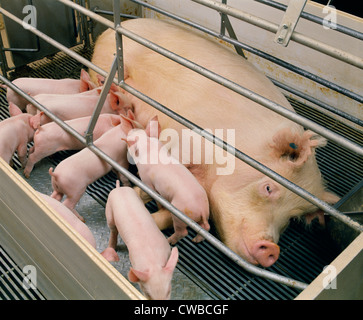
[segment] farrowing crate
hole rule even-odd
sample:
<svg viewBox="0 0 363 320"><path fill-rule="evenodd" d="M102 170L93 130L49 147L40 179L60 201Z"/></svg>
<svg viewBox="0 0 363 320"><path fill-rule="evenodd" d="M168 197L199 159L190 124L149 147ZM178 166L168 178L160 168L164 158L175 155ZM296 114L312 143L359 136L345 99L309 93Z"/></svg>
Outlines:
<svg viewBox="0 0 363 320"><path fill-rule="evenodd" d="M295 222L282 236L279 244L282 250L280 260L267 271L277 275L277 281L266 280L266 272L253 269L251 274L243 270L238 264L244 263L239 260L233 262L225 254L206 241L196 249L191 247L190 237L180 243L181 253L180 269L200 287L207 292L208 297L216 299L294 299L302 289L296 288L292 283L295 279L302 282L311 283L298 297L303 298L329 298L337 295L341 297L362 297L362 285L354 286L361 276L362 256L362 235L333 215L329 221L329 235L315 226L310 231ZM41 244L36 250L30 240L22 239L18 240L12 235L19 234L21 229L9 219L2 221L3 230L8 236L3 245L19 265L32 263L37 265L40 271L39 287L47 298L61 297L72 298L82 297L93 298L142 298L138 292L119 274L95 254L90 247L69 231L66 225L54 218L49 208L45 208L36 197L32 189L2 163L4 180L10 181L6 186L2 183L2 209L11 211L24 225L24 232L41 233L41 227L28 219L20 210L32 205L41 218L45 213L49 221L43 227L51 226L58 243L40 237ZM344 198L336 206L343 207L345 211L359 211L362 174L361 157L353 150L347 151L336 142L319 151L318 158L320 167L329 184L330 189ZM342 120L325 112L327 105L299 92L295 89L289 98L297 113L322 125L330 132L337 133L357 145L362 143L361 121L354 110L351 114L338 109L333 110L335 114L341 114ZM58 266L56 261L52 262L54 268L50 271L44 269L42 255L43 249L49 260L49 253L58 250L65 251L59 248L60 239L65 239L73 254L78 253L77 264L86 265L89 271L86 277L75 270L74 262L70 253L60 257L63 267L59 272L55 271ZM114 179L111 175L89 187L88 192L101 203L104 203L108 193L113 186ZM322 290L324 276L323 267L331 262L335 258L335 262L331 263L335 268L337 274L338 290ZM68 1L59 1L76 9L113 28L112 23L99 17ZM316 81L329 85L331 90L336 89L349 95L350 100L359 101L361 97L331 83L323 81L321 77ZM26 194L23 205L9 201L15 197L9 190L13 191L16 196L22 193ZM295 96L302 97L312 103L318 103L318 108L312 111L309 104L300 102ZM72 280L62 283L61 277L64 273L72 275ZM347 238L342 240L341 231L335 231L343 225ZM85 58L79 61L88 67L95 68ZM106 292L102 285L111 283L112 290ZM75 57L74 52L59 46L57 47ZM276 84L286 90L287 86L274 79ZM149 16L151 11L145 10L142 14ZM225 13L230 13L230 8L226 7ZM316 248L315 242L321 243L320 247ZM332 246L330 242L333 238L336 243ZM238 40L230 40L239 46ZM355 59L349 57L351 63L355 63ZM295 68L299 73L306 73ZM324 257L321 252L327 253ZM164 11L157 9L159 13ZM219 277L214 276L219 273Z"/></svg>

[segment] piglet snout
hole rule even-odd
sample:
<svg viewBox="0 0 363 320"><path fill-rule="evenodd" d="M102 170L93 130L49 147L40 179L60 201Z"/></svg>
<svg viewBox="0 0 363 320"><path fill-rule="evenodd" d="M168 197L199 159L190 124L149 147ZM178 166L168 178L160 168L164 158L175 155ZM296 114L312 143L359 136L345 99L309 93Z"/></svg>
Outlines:
<svg viewBox="0 0 363 320"><path fill-rule="evenodd" d="M274 264L278 259L280 251L280 249L278 245L270 241L266 240L260 240L255 243L252 248L251 253L253 257L260 265L264 267L268 267Z"/></svg>

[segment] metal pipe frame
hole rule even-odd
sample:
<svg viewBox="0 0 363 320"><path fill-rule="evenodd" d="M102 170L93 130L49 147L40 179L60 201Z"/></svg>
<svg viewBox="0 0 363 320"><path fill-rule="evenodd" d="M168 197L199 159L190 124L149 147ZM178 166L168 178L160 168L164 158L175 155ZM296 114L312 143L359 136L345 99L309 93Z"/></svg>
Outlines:
<svg viewBox="0 0 363 320"><path fill-rule="evenodd" d="M291 36L291 40L306 46L330 56L350 64L359 68L363 70L363 59L347 52L333 47L320 41L318 41L295 31ZM268 21L244 12L240 10L218 2L211 0L192 0L192 1L203 5L234 17L241 20L262 28L271 32L276 33L278 29L278 25Z"/></svg>
<svg viewBox="0 0 363 320"><path fill-rule="evenodd" d="M206 231L163 198L157 193L149 188L136 177L127 170L120 166L107 155L91 143L87 143L87 139L78 133L50 112L47 109L14 85L5 78L0 75L0 80L22 96L44 113L65 130L74 136L96 154L106 161L112 166L136 185L146 192L153 198L179 218L216 247L239 265L248 271L259 276L303 290L305 289L307 285L298 281L281 276L259 268L247 262ZM148 97L125 83L122 77L118 76L120 80L119 85L125 90L147 102L154 107L168 115L171 115L176 120L190 128L195 130L207 139L214 142L225 150L236 155L240 159L253 166L282 184L291 188L295 192L312 202L325 211L337 217L361 232L363 228L358 224L342 214L319 199L311 195L307 192L246 155L223 141L204 131L204 130ZM82 57L42 33L34 28L30 28L30 30L61 50L65 52L78 61L92 69L103 76L107 77L106 82L110 86L112 81L107 80L112 79L111 74L115 68L114 63L109 74ZM115 27L110 21L99 16L88 10L69 1L63 0L57 0L67 5L114 29ZM133 34L116 24L117 33L136 38L141 43L147 40ZM200 68L187 60L180 57L181 61L185 63L193 70L193 67ZM166 49L148 43L151 47L156 46L153 50L157 51ZM0 8L0 12L11 18L11 14ZM163 52L167 55L172 54L166 50ZM95 116L91 121L96 121L96 111ZM105 84L104 91L109 90ZM118 54L122 54L121 50L117 50ZM120 57L114 60L119 61ZM17 18L13 19L16 23Z"/></svg>
<svg viewBox="0 0 363 320"><path fill-rule="evenodd" d="M260 50L243 43L237 40L214 31L196 23L150 4L143 1L135 0L129 0L135 3L155 11L192 27L205 33L220 39L254 54L274 63L306 78L322 85L326 87L350 98L363 104L363 96L353 92L334 83L309 72L301 68L286 62L283 60L266 53Z"/></svg>
<svg viewBox="0 0 363 320"><path fill-rule="evenodd" d="M339 24L336 24L336 28L334 30L338 32L343 33L352 37L356 38L360 40L363 40L363 33L358 31ZM286 5L270 0L253 0L255 1L272 7L283 11L286 11L287 7ZM319 17L312 14L306 12L302 12L300 17L310 21L318 24L323 25L323 19Z"/></svg>
<svg viewBox="0 0 363 320"><path fill-rule="evenodd" d="M301 290L303 290L308 286L305 283L279 275L269 271L264 270L249 263L243 259L227 247L219 240L205 230L194 221L188 217L156 192L148 187L139 179L137 177L121 166L110 157L92 143L88 144L86 138L81 135L70 126L56 116L45 107L9 81L0 74L0 80L2 81L10 88L27 100L38 109L43 112L63 129L67 132L72 135L89 148L93 152L103 160L110 164L110 165L151 196L164 207L171 212L195 231L203 236L206 240L212 244L232 260L247 271L258 276Z"/></svg>

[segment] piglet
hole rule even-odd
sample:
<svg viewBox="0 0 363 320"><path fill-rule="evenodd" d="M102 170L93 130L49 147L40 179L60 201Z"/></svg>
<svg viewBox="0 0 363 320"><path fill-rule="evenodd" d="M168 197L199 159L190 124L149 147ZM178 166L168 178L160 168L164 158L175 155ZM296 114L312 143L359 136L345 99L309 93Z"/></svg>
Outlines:
<svg viewBox="0 0 363 320"><path fill-rule="evenodd" d="M132 130L128 133L127 140L129 151L135 162L141 179L147 185L156 191L178 209L202 226L205 230L209 231L210 227L208 222L209 214L209 204L207 195L204 189L189 170L176 159L172 157L163 145L158 139L160 132L160 125L156 115L148 124L145 130L137 129ZM174 230L175 232L169 239L170 244L174 244L187 235L188 233L186 224L172 214ZM199 242L204 240L202 236L198 235L192 241Z"/></svg>
<svg viewBox="0 0 363 320"><path fill-rule="evenodd" d="M92 247L96 248L96 242L94 237L92 233L85 223L81 222L73 213L73 212L66 207L60 202L46 195L39 192L38 191L38 195L43 199L61 216L86 240L90 243Z"/></svg>
<svg viewBox="0 0 363 320"><path fill-rule="evenodd" d="M99 87L90 91L76 94L68 95L42 94L33 98L62 120L64 121L73 119L92 115L98 101L101 90ZM116 91L110 90L107 96L101 112L102 113L122 114L127 115L127 110L131 109L131 104L128 98L124 94L117 90ZM53 121L42 112L38 112L31 120L34 127ZM27 110L31 109L33 106L29 103Z"/></svg>
<svg viewBox="0 0 363 320"><path fill-rule="evenodd" d="M27 145L33 138L34 130L30 124L30 120L31 116L23 113L16 105L11 102L9 104L9 109L13 116L0 122L0 155L6 162L10 164L13 155L16 150L18 153L18 157L22 165L25 166L26 162L27 154Z"/></svg>
<svg viewBox="0 0 363 320"><path fill-rule="evenodd" d="M29 178L31 172L35 164L42 159L59 151L64 150L79 150L85 147L80 141L64 130L57 124L53 122L41 126L35 127L34 141L34 145L29 151L29 155L27 163L24 170L24 174L26 178ZM100 114L93 132L93 139L96 140L104 133L114 127L113 123L118 121L119 115ZM66 123L79 133L83 135L87 129L91 118L91 116L65 121Z"/></svg>
<svg viewBox="0 0 363 320"><path fill-rule="evenodd" d="M170 299L172 276L178 260L178 249L175 247L171 250L167 240L156 225L153 219L134 190L129 187L118 187L110 192L106 206L106 216L108 225L110 229L110 234L109 247L101 253L109 261L117 261L119 259L115 250L117 242L117 235L119 234L128 248L130 261L132 266L128 275L130 282L138 282L142 291L147 298L152 299Z"/></svg>
<svg viewBox="0 0 363 320"><path fill-rule="evenodd" d="M31 78L21 78L15 79L12 83L18 87L23 91L28 94L32 96L48 93L49 94L74 94L94 89L96 86L91 80L88 73L82 69L80 79L61 79ZM5 85L0 86L7 88L7 99L9 103L11 102L15 104L23 111L29 103L28 101L19 95L14 91Z"/></svg>
<svg viewBox="0 0 363 320"><path fill-rule="evenodd" d="M49 171L53 188L53 192L51 196L59 201L66 195L64 203L70 210L74 208L85 191L87 186L108 173L112 168L108 163L100 158L90 150L86 148L62 161L58 165L54 171L51 167ZM122 167L128 168L129 164L127 157L127 147L126 142L121 140L126 138L125 131L129 131L131 127L130 123L134 118L133 114L130 110L127 116L131 117L129 121L122 117L118 117L118 122L114 122L115 127L106 132L98 139L93 144L108 155ZM124 176L120 175L123 184L128 185L129 181ZM78 217L82 220L84 218Z"/></svg>

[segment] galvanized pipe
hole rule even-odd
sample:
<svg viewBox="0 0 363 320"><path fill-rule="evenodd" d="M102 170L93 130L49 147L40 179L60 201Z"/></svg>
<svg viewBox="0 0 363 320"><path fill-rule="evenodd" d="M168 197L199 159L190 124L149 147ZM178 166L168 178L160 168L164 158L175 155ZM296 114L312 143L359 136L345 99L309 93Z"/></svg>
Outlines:
<svg viewBox="0 0 363 320"><path fill-rule="evenodd" d="M362 231L362 226L349 218L343 215L338 211L324 202L309 193L258 162L221 140L211 135L199 127L153 100L131 87L124 82L119 85L127 91L143 100L159 110L170 116L174 119L187 127L192 129L199 133L203 136L234 155L238 158L264 173L281 184L314 204L326 212L336 217L336 218L349 225L355 230ZM105 77L107 76L107 72L97 67L87 60L50 38L53 41L49 42L58 48L69 54L78 61L88 66ZM37 32L38 35L47 41L49 37L34 28L30 28L31 31ZM4 9L0 8L0 12L2 12L9 16L13 16ZM16 22L21 23L20 19L14 17ZM63 2L64 0L58 0ZM83 8L84 10L89 11Z"/></svg>
<svg viewBox="0 0 363 320"><path fill-rule="evenodd" d="M289 86L269 77L268 77L275 85L293 94L313 103L322 108L326 110L352 122L358 125L363 126L363 120L362 120L351 115L345 112L331 106L305 93Z"/></svg>
<svg viewBox="0 0 363 320"><path fill-rule="evenodd" d="M135 0L129 0L131 1L153 10L166 16L188 25L196 29L223 40L235 46L241 47L243 49L254 54L274 63L280 66L292 71L304 77L322 85L337 92L350 98L363 104L363 96L351 91L332 82L322 78L303 69L271 55L260 50L243 43L237 40L218 33L203 26L189 20L157 7L147 3L143 1Z"/></svg>
<svg viewBox="0 0 363 320"><path fill-rule="evenodd" d="M363 70L363 59L347 52L336 48L324 43L309 37L297 32L294 32L291 37L291 40L316 50L330 56L342 61L346 62L359 68ZM241 20L262 28L268 31L275 33L277 32L279 26L276 24L253 15L247 13L240 10L218 2L211 0L191 0L195 2L229 15Z"/></svg>
<svg viewBox="0 0 363 320"><path fill-rule="evenodd" d="M121 167L110 158L92 144L87 146L94 152L109 163L133 182L159 202L179 218L192 227L192 229L199 233L209 241L219 248L218 243L221 247L220 250L241 266L247 270L255 274L263 273L260 276L295 287L300 288L302 291L306 286L306 285L284 277L273 274L249 264L229 249L203 229L192 220L187 217L181 212L179 211L159 195L146 187L142 182L125 169ZM27 97L28 100L41 110L68 132L72 134L83 143L86 144L86 139L76 132L72 132L73 129L69 127L61 120L54 116L43 107L30 97ZM86 59L85 65L89 66L97 72L103 75L107 75L107 73L90 63ZM0 76L0 79L6 83L10 88L19 93L14 87L16 87ZM233 152L228 148L234 148L228 145L223 141L218 145L223 145L229 152ZM133 89L125 84L120 84L131 92ZM79 61L77 53L71 57L73 57ZM25 99L27 95L23 93Z"/></svg>
<svg viewBox="0 0 363 320"><path fill-rule="evenodd" d="M302 125L348 149L362 156L363 156L363 148L357 144L337 134L332 132L324 127L297 114L274 102L239 85L234 82L223 77L174 53L166 49L161 47L154 43L120 26L116 31L160 54L204 76L209 79L226 87L238 93L291 120Z"/></svg>
<svg viewBox="0 0 363 320"><path fill-rule="evenodd" d="M363 33L345 26L338 24L336 24L334 30L336 31L361 40L363 40ZM270 0L255 0L255 1L280 10L285 11L286 11L287 7L286 5ZM301 12L301 17L305 19L318 24L323 25L323 19L307 12Z"/></svg>
<svg viewBox="0 0 363 320"><path fill-rule="evenodd" d="M93 143L93 132L100 114L105 102L108 93L113 82L117 67L117 58L115 57L113 62L111 66L110 72L107 77L103 86L100 96L98 100L95 108L90 120L87 130L85 134L87 145Z"/></svg>
<svg viewBox="0 0 363 320"><path fill-rule="evenodd" d="M92 143L87 145L86 139L71 127L38 102L1 75L0 76L0 80L4 82L9 87L32 104L38 109L43 112L63 129L70 134L71 134L82 143L103 160L105 161L148 194L165 208L171 212L195 231L203 236L207 241L211 243L232 260L247 271L264 278L284 284L288 286L303 290L307 287L307 284L264 270L249 263L243 259L234 252L228 248L220 241L194 221L188 217L156 192L143 183L142 181L120 165Z"/></svg>

